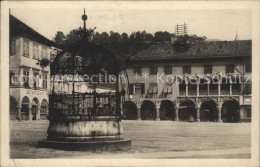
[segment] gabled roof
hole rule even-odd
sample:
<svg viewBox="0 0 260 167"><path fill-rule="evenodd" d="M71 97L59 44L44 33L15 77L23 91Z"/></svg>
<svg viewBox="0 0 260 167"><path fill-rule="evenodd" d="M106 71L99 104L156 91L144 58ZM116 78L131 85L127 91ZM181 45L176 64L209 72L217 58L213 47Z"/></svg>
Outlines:
<svg viewBox="0 0 260 167"><path fill-rule="evenodd" d="M25 37L30 39L34 41L50 47L52 46L56 46L54 42L51 41L42 35L40 34L36 31L15 17L11 15L10 16L10 37L19 36Z"/></svg>
<svg viewBox="0 0 260 167"><path fill-rule="evenodd" d="M155 60L180 59L201 58L225 57L227 57L251 56L252 45L252 41L250 40L243 40L239 41L213 41L209 42L205 41L201 41L194 44L190 45L190 48L186 51L175 51L175 49L172 44L159 44L150 46L149 48L143 51L132 57L132 60Z"/></svg>

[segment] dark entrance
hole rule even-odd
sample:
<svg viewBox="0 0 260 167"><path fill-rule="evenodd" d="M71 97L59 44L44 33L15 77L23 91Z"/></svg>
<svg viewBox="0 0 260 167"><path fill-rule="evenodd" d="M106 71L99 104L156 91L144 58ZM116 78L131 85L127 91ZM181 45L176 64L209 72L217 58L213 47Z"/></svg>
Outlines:
<svg viewBox="0 0 260 167"><path fill-rule="evenodd" d="M193 102L189 101L185 101L181 103L179 109L179 119L182 121L195 121L196 117L196 113L195 104Z"/></svg>
<svg viewBox="0 0 260 167"><path fill-rule="evenodd" d="M32 120L36 120L37 111L39 106L38 107L39 103L39 102L37 98L34 98L32 102L32 110L31 108L32 112Z"/></svg>
<svg viewBox="0 0 260 167"><path fill-rule="evenodd" d="M174 103L172 101L168 100L164 100L161 102L160 109L160 120L174 120L175 116L175 112Z"/></svg>
<svg viewBox="0 0 260 167"><path fill-rule="evenodd" d="M229 101L224 102L222 106L222 118L223 122L235 123L239 122L240 118L240 109L239 104L238 102L233 100L229 100Z"/></svg>
<svg viewBox="0 0 260 167"><path fill-rule="evenodd" d="M206 101L201 104L200 115L200 121L208 121L217 122L218 120L218 112L216 103L215 103L211 101Z"/></svg>
<svg viewBox="0 0 260 167"><path fill-rule="evenodd" d="M137 118L137 107L135 103L131 101L126 101L123 106L123 118L127 120L136 120Z"/></svg>
<svg viewBox="0 0 260 167"><path fill-rule="evenodd" d="M156 118L156 106L152 101L146 100L144 101L143 102L141 108L141 119L144 120L155 120Z"/></svg>

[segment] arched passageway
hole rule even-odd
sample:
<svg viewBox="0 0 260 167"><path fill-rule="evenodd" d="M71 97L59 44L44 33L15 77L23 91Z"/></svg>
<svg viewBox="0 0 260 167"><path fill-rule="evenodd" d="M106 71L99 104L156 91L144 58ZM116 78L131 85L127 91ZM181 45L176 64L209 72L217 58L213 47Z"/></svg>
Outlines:
<svg viewBox="0 0 260 167"><path fill-rule="evenodd" d="M223 122L225 122L234 123L239 122L240 118L240 110L239 103L237 101L233 100L229 100L225 102L224 102L222 106L222 118Z"/></svg>
<svg viewBox="0 0 260 167"><path fill-rule="evenodd" d="M127 120L136 120L137 118L137 107L135 103L131 101L126 101L123 105L123 118Z"/></svg>
<svg viewBox="0 0 260 167"><path fill-rule="evenodd" d="M16 118L17 112L18 114L18 110L17 106L18 104L15 98L11 96L10 97L10 112L9 110L10 114L10 118L11 120L15 120Z"/></svg>
<svg viewBox="0 0 260 167"><path fill-rule="evenodd" d="M174 103L172 101L168 100L164 100L161 102L160 109L160 120L174 120L175 116L175 112Z"/></svg>
<svg viewBox="0 0 260 167"><path fill-rule="evenodd" d="M191 101L184 101L180 103L179 112L179 120L184 121L195 121L196 119L196 111L195 104Z"/></svg>
<svg viewBox="0 0 260 167"><path fill-rule="evenodd" d="M156 106L152 101L146 100L144 101L143 102L141 108L141 119L144 120L155 120L156 118Z"/></svg>
<svg viewBox="0 0 260 167"><path fill-rule="evenodd" d="M48 109L48 103L46 99L43 99L41 103L40 118L42 120L47 119Z"/></svg>
<svg viewBox="0 0 260 167"><path fill-rule="evenodd" d="M36 120L38 108L39 106L39 100L36 98L35 97L32 101L32 109L31 107L32 115L32 120Z"/></svg>
<svg viewBox="0 0 260 167"><path fill-rule="evenodd" d="M209 121L216 122L218 121L218 111L216 103L212 101L205 101L201 104L200 113L200 121L205 121L205 122Z"/></svg>
<svg viewBox="0 0 260 167"><path fill-rule="evenodd" d="M28 120L29 118L29 109L30 101L28 97L26 95L22 100L21 116L21 119L24 120Z"/></svg>

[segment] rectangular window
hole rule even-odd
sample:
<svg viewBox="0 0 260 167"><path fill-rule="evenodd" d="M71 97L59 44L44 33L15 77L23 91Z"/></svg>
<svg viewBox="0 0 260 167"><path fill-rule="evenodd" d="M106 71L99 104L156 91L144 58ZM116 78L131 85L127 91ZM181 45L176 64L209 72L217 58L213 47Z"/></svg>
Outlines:
<svg viewBox="0 0 260 167"><path fill-rule="evenodd" d="M226 65L226 73L234 73L234 65Z"/></svg>
<svg viewBox="0 0 260 167"><path fill-rule="evenodd" d="M29 70L24 69L23 73L24 83L24 87L29 88Z"/></svg>
<svg viewBox="0 0 260 167"><path fill-rule="evenodd" d="M149 89L148 93L151 94L157 94L158 90L157 83L150 83L149 85Z"/></svg>
<svg viewBox="0 0 260 167"><path fill-rule="evenodd" d="M164 85L163 92L165 94L171 94L172 92L172 83L167 83L167 81Z"/></svg>
<svg viewBox="0 0 260 167"><path fill-rule="evenodd" d="M183 66L183 74L191 74L191 66Z"/></svg>
<svg viewBox="0 0 260 167"><path fill-rule="evenodd" d="M164 66L164 74L172 74L172 67L170 66Z"/></svg>
<svg viewBox="0 0 260 167"><path fill-rule="evenodd" d="M41 56L42 60L44 58L48 58L48 56L47 47L42 46L42 51Z"/></svg>
<svg viewBox="0 0 260 167"><path fill-rule="evenodd" d="M133 71L135 75L136 74L141 75L141 67L134 67Z"/></svg>
<svg viewBox="0 0 260 167"><path fill-rule="evenodd" d="M152 66L150 68L150 75L157 75L158 71L158 67Z"/></svg>
<svg viewBox="0 0 260 167"><path fill-rule="evenodd" d="M212 74L212 66L211 65L208 65L204 66L204 74Z"/></svg>
<svg viewBox="0 0 260 167"><path fill-rule="evenodd" d="M141 84L135 84L134 86L135 90L135 94L141 94Z"/></svg>
<svg viewBox="0 0 260 167"><path fill-rule="evenodd" d="M15 48L16 44L15 40L11 40L10 49L10 54L15 54L15 50L16 52Z"/></svg>
<svg viewBox="0 0 260 167"><path fill-rule="evenodd" d="M246 112L247 118L251 118L251 107L247 108L246 107Z"/></svg>
<svg viewBox="0 0 260 167"><path fill-rule="evenodd" d="M23 43L23 56L28 57L29 57L29 41L28 40L24 40Z"/></svg>
<svg viewBox="0 0 260 167"><path fill-rule="evenodd" d="M252 92L252 87L251 83L247 83L246 85L245 83L245 87L244 90L245 94L251 94Z"/></svg>
<svg viewBox="0 0 260 167"><path fill-rule="evenodd" d="M44 73L42 75L42 80L43 84L42 82L42 87L43 89L47 89L47 75L48 74Z"/></svg>
<svg viewBox="0 0 260 167"><path fill-rule="evenodd" d="M39 72L37 71L33 71L34 78L33 81L34 89L37 89L39 86Z"/></svg>
<svg viewBox="0 0 260 167"><path fill-rule="evenodd" d="M245 67L245 72L247 73L251 73L252 72L252 68L251 64L246 64Z"/></svg>
<svg viewBox="0 0 260 167"><path fill-rule="evenodd" d="M39 58L39 45L38 44L34 44L33 49L33 58L38 60Z"/></svg>

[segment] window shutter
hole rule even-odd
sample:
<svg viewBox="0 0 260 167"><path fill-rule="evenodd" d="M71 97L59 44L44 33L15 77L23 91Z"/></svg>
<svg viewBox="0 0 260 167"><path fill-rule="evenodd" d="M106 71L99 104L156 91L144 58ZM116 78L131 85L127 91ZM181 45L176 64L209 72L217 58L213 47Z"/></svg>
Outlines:
<svg viewBox="0 0 260 167"><path fill-rule="evenodd" d="M132 95L133 94L133 90L134 86L135 85L131 84L129 86L129 95Z"/></svg>
<svg viewBox="0 0 260 167"><path fill-rule="evenodd" d="M145 84L143 82L141 85L141 94L145 94Z"/></svg>

